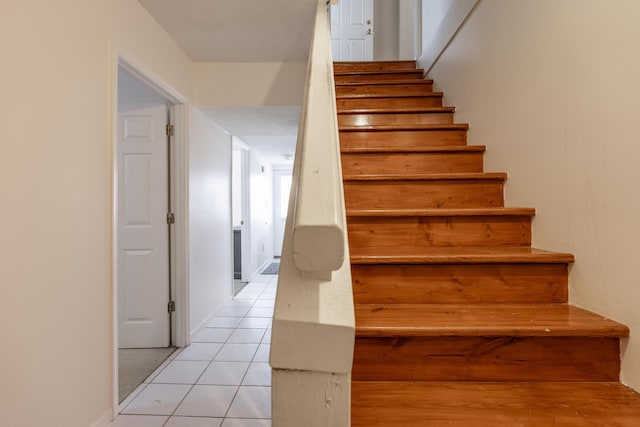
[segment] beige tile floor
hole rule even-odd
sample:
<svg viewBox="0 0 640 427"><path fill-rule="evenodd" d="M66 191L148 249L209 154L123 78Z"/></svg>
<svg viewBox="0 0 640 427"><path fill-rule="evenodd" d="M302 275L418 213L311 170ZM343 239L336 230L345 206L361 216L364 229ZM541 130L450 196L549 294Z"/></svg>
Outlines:
<svg viewBox="0 0 640 427"><path fill-rule="evenodd" d="M193 336L191 345L176 352L141 384L120 406L120 414L110 427L271 427L271 372L268 360L270 347L271 327L277 282L277 275L261 275L243 289L230 301L214 313L205 326L199 329Z"/></svg>

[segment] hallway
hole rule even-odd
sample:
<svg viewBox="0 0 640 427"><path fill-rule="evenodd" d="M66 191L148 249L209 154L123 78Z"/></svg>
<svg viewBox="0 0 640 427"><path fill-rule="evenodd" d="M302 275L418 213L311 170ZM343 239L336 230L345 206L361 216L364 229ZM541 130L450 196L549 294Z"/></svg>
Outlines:
<svg viewBox="0 0 640 427"><path fill-rule="evenodd" d="M193 336L191 345L176 352L152 374L120 406L120 415L110 427L271 427L271 369L268 362L270 346L271 327L278 275L259 275L255 281L248 283L237 296L215 312Z"/></svg>

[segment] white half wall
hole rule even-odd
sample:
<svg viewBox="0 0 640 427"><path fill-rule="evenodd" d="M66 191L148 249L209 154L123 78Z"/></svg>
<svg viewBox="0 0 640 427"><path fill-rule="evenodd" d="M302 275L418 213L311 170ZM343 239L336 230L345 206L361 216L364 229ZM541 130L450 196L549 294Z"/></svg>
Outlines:
<svg viewBox="0 0 640 427"><path fill-rule="evenodd" d="M190 115L190 170L189 174L190 246L190 328L192 332L216 309L232 296L233 276L231 203L231 181L232 139L230 135L208 119L206 115L198 109L193 108Z"/></svg>
<svg viewBox="0 0 640 427"><path fill-rule="evenodd" d="M640 51L637 45L640 38L640 1L620 0L614 3L597 0L539 0L533 1L485 0L480 3L436 64L429 76L435 79L437 90L445 90L445 104L457 106L456 121L470 123L470 144L487 144L486 167L488 171L509 171L505 200L509 206L533 206L539 211L534 222L534 246L573 253L577 257L570 274L570 298L573 303L629 325L632 338L623 343L622 382L640 391L640 271L637 266L640 255L640 200L637 189L640 178L640 129L637 125L640 94Z"/></svg>
<svg viewBox="0 0 640 427"><path fill-rule="evenodd" d="M113 415L113 276L112 265L113 165L116 67L115 52L125 52L185 97L189 98L191 89L191 62L136 0L112 0L105 2L66 0L51 2L36 0L3 0L0 15L0 49L3 53L0 115L5 123L0 160L0 191L3 207L0 216L4 225L0 250L3 309L0 313L0 334L4 351L0 357L0 425L30 427L61 425L68 427L105 426Z"/></svg>

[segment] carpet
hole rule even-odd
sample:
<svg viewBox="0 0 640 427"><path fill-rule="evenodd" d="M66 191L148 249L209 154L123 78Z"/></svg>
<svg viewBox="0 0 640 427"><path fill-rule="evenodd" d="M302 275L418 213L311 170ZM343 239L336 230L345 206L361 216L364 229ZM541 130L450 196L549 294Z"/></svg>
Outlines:
<svg viewBox="0 0 640 427"><path fill-rule="evenodd" d="M278 262L273 262L263 270L261 274L266 275L276 275L279 273L279 269L280 263Z"/></svg>
<svg viewBox="0 0 640 427"><path fill-rule="evenodd" d="M166 348L127 349L118 349L118 390L119 402L121 402L128 396L156 369L177 349L174 347Z"/></svg>

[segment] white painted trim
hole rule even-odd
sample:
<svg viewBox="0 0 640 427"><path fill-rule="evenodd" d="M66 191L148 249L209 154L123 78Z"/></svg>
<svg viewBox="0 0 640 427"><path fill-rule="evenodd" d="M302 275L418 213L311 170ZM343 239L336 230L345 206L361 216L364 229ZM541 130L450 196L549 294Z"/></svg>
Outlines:
<svg viewBox="0 0 640 427"><path fill-rule="evenodd" d="M274 260L273 258L269 258L251 274L251 278L250 282L255 280L257 276L259 276L261 272L271 264Z"/></svg>
<svg viewBox="0 0 640 427"><path fill-rule="evenodd" d="M247 151L250 151L250 147L245 143L235 136L232 136L232 145L233 147Z"/></svg>
<svg viewBox="0 0 640 427"><path fill-rule="evenodd" d="M224 299L224 301L214 308L209 315L206 316L204 320L203 320L197 325L189 332L190 338L189 338L191 341L191 336L200 328L208 323L211 317L213 317L218 310L224 306L229 302L232 300L233 296L228 296L228 297Z"/></svg>
<svg viewBox="0 0 640 427"><path fill-rule="evenodd" d="M116 46L110 40L109 47L111 57L110 72L110 102L109 121L111 125L111 170L112 178L111 199L112 231L112 326L113 330L112 355L112 419L116 418L119 412L118 398L118 335L117 236L117 160L118 90L118 69L121 67L155 92L159 94L171 104L171 115L175 132L172 141L172 185L173 206L177 224L172 229L172 278L172 293L176 299L176 311L173 317L173 333L172 340L176 346L184 346L190 344L189 317L189 273L188 194L188 111L186 107L186 98L144 64L128 53Z"/></svg>
<svg viewBox="0 0 640 427"><path fill-rule="evenodd" d="M171 117L174 128L174 137L172 141L172 164L173 168L172 181L173 190L172 195L172 209L176 218L175 224L172 228L172 251L173 263L172 292L176 305L176 313L173 317L173 335L174 346L183 347L191 343L189 321L190 317L189 258L189 161L188 132L188 110L184 104L177 104L172 106Z"/></svg>
<svg viewBox="0 0 640 427"><path fill-rule="evenodd" d="M98 419L91 424L90 427L107 427L111 425L114 419L113 415L113 411L110 407L109 409L105 410Z"/></svg>
<svg viewBox="0 0 640 427"><path fill-rule="evenodd" d="M480 2L480 0L454 0L450 9L447 12L439 26L432 40L424 46L422 54L418 61L418 66L424 69L426 74L431 70L461 28Z"/></svg>

